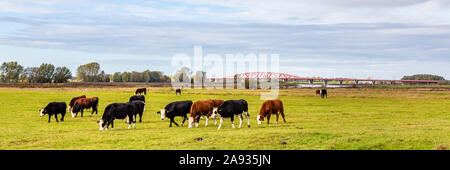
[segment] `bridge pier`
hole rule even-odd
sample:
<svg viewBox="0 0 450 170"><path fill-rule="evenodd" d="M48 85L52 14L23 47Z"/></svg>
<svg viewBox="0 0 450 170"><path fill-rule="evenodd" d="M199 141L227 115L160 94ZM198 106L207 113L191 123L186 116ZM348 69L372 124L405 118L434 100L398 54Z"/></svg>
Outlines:
<svg viewBox="0 0 450 170"><path fill-rule="evenodd" d="M312 80L309 80L309 83L312 84L314 83L314 80L310 79Z"/></svg>
<svg viewBox="0 0 450 170"><path fill-rule="evenodd" d="M328 80L323 80L324 85L328 85Z"/></svg>
<svg viewBox="0 0 450 170"><path fill-rule="evenodd" d="M375 85L376 83L376 81L372 81L372 85Z"/></svg>
<svg viewBox="0 0 450 170"><path fill-rule="evenodd" d="M359 81L357 80L355 80L355 84L359 84Z"/></svg>
<svg viewBox="0 0 450 170"><path fill-rule="evenodd" d="M341 86L343 84L343 80L341 80L339 82Z"/></svg>

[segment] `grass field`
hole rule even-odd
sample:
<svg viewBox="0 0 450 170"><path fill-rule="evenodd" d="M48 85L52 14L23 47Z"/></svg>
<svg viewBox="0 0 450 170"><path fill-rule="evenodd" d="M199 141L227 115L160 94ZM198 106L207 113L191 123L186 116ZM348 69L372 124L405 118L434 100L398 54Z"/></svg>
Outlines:
<svg viewBox="0 0 450 170"><path fill-rule="evenodd" d="M114 131L100 132L97 122L101 117L107 104L118 102L127 102L135 88L61 88L47 89L31 88L27 89L9 88L0 88L0 150L17 149L58 149L101 149L171 150L176 149L188 150L207 149L226 149L261 150L265 149L284 150L322 150L347 149L351 150L410 149L419 150L448 149L450 144L450 91L446 88L370 88L330 89L328 98L323 100L314 94L314 89L295 89L281 90L279 98L284 101L287 123L276 124L273 116L270 124L257 125L256 116L262 103L259 90L184 90L182 96L176 96L170 89L153 88L147 98L147 104L142 123L138 123L135 130L127 130L128 125L122 120L116 120ZM172 101L187 100L197 101L201 99L244 99L248 101L252 128L232 129L229 119L225 119L222 129L218 131L214 123L204 128L205 120L201 120L199 128L175 127L169 128L169 120L162 120L156 112ZM88 111L83 118L73 118L67 113L64 123L56 123L52 116L51 123L47 123L48 116L39 117L39 109L54 101L69 101L72 97L83 94L91 97L98 96L100 100L98 117L90 117ZM177 123L181 123L181 118L176 118Z"/></svg>

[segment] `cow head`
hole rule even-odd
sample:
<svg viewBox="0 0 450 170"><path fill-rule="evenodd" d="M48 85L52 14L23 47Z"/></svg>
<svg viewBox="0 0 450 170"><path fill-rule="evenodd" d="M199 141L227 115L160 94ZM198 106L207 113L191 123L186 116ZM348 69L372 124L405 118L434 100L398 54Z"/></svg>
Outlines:
<svg viewBox="0 0 450 170"><path fill-rule="evenodd" d="M156 112L159 114L161 114L161 120L164 120L166 116L167 111L165 109L161 109L163 110Z"/></svg>
<svg viewBox="0 0 450 170"><path fill-rule="evenodd" d="M258 115L257 114L257 119L258 125L262 124L262 123L264 120L264 116Z"/></svg>
<svg viewBox="0 0 450 170"><path fill-rule="evenodd" d="M217 116L219 115L219 111L221 113L222 112L222 108L216 107L214 107L212 113L211 117L213 118L217 118Z"/></svg>
<svg viewBox="0 0 450 170"><path fill-rule="evenodd" d="M44 116L46 114L46 110L43 108L39 110L40 112L40 117Z"/></svg>
<svg viewBox="0 0 450 170"><path fill-rule="evenodd" d="M192 128L194 123L194 117L189 117L188 122L189 129L190 128Z"/></svg>
<svg viewBox="0 0 450 170"><path fill-rule="evenodd" d="M106 130L107 130L106 123L103 119L102 119L98 121L100 127L99 130L102 131L105 129Z"/></svg>

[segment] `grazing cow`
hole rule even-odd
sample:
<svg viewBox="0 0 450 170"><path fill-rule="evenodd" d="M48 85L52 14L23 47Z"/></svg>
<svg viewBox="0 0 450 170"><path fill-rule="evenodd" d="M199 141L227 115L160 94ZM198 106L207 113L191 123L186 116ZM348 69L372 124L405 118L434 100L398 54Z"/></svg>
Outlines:
<svg viewBox="0 0 450 170"><path fill-rule="evenodd" d="M139 94L143 94L142 93L146 95L147 93L147 89L145 88L140 88L136 90L135 95Z"/></svg>
<svg viewBox="0 0 450 170"><path fill-rule="evenodd" d="M145 104L145 96L141 95L135 95L131 97L130 96L129 102L136 101L143 101Z"/></svg>
<svg viewBox="0 0 450 170"><path fill-rule="evenodd" d="M212 117L215 118L219 115L220 115L220 123L218 129L219 130L220 130L223 122L223 118L231 118L232 128L235 128L234 123L234 118L235 116L239 116L240 122L239 128L243 127L242 126L243 118L242 114L245 114L247 118L248 126L250 129L250 116L248 112L248 105L247 101L240 99L242 100L231 100L225 101L222 105L217 108L214 109Z"/></svg>
<svg viewBox="0 0 450 170"><path fill-rule="evenodd" d="M176 101L178 102L173 102L169 104L163 109L162 110L157 112L159 114L161 114L161 118L163 121L166 117L170 119L170 126L168 127L172 127L172 123L173 123L177 126L179 126L174 120L175 117L178 116L183 117L183 122L181 123L181 127L187 119L187 114L190 113L190 110L193 103L192 101Z"/></svg>
<svg viewBox="0 0 450 170"><path fill-rule="evenodd" d="M326 97L327 97L327 90L326 89L322 89L321 92L321 97L322 99Z"/></svg>
<svg viewBox="0 0 450 170"><path fill-rule="evenodd" d="M224 100L210 100L213 104L213 110L218 107L224 103ZM209 114L208 116L204 116L206 117L206 121L205 126L208 126L209 118L211 117ZM217 125L217 119L215 118L214 117L215 125ZM211 112L212 114L212 111Z"/></svg>
<svg viewBox="0 0 450 170"><path fill-rule="evenodd" d="M131 127L131 124L133 124L133 128L137 128L135 127L136 119L136 108L134 103L112 103L114 104L109 104L105 109L104 113L102 117L103 118L98 121L100 128L99 127L99 131L108 130L110 124L111 126L111 130L115 129L114 128L114 120L117 119L127 119L127 123L129 124L128 129L132 128Z"/></svg>
<svg viewBox="0 0 450 170"><path fill-rule="evenodd" d="M176 96L181 95L181 89L177 88L179 89L176 89L176 95L178 95Z"/></svg>
<svg viewBox="0 0 450 170"><path fill-rule="evenodd" d="M316 95L320 95L321 94L321 90L319 89L316 90Z"/></svg>
<svg viewBox="0 0 450 170"><path fill-rule="evenodd" d="M73 106L76 100L83 98L87 98L85 97L87 96L84 95L80 96L72 98L69 104L69 111L72 111Z"/></svg>
<svg viewBox="0 0 450 170"><path fill-rule="evenodd" d="M83 113L84 109L87 109L92 108L92 112L90 116L92 116L95 111L96 113L96 117L98 114L98 105L99 99L98 97L94 97L92 98L82 98L75 101L73 108L71 114L72 112L72 117L76 117L79 111L80 113L81 111L81 117L83 117Z"/></svg>
<svg viewBox="0 0 450 170"><path fill-rule="evenodd" d="M189 128L192 128L194 123L197 128L198 126L200 118L200 117L204 116L208 118L209 117L210 117L214 108L214 103L211 101L213 100L200 100L194 103L193 104L190 111L190 116L188 121L189 125Z"/></svg>
<svg viewBox="0 0 450 170"><path fill-rule="evenodd" d="M142 121L142 117L143 113L145 110L145 102L141 101L133 101L129 103L133 103L135 105L136 111L135 109L136 113L135 113L136 115L139 114L140 118L139 122L141 123Z"/></svg>
<svg viewBox="0 0 450 170"><path fill-rule="evenodd" d="M264 102L260 110L260 115L257 116L257 118L258 124L262 124L263 120L264 122L264 117L267 117L267 124L269 124L270 118L271 115L274 114L276 115L276 121L278 125L278 121L279 115L280 113L282 117L285 124L286 122L284 114L284 109L282 101L278 99L274 100L269 100Z"/></svg>
<svg viewBox="0 0 450 170"><path fill-rule="evenodd" d="M67 106L65 102L51 102L53 103L49 103L46 107L41 109L40 112L40 117L45 116L43 115L48 114L49 116L48 123L50 123L51 116L54 115L57 122L59 122L57 116L57 114L61 114L61 122L65 121L64 120L64 117L66 113Z"/></svg>

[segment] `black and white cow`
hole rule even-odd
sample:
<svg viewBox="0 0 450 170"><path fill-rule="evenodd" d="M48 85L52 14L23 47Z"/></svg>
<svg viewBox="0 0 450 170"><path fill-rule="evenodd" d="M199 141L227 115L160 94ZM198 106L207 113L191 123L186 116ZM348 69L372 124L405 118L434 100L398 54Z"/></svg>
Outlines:
<svg viewBox="0 0 450 170"><path fill-rule="evenodd" d="M142 121L142 117L143 113L145 110L145 102L139 100L135 101L129 102L132 103L135 105L136 111L135 109L136 113L135 113L136 115L139 114L140 118L139 122L141 123Z"/></svg>
<svg viewBox="0 0 450 170"><path fill-rule="evenodd" d="M321 92L321 97L322 99L326 97L327 99L327 90L326 89L322 89Z"/></svg>
<svg viewBox="0 0 450 170"><path fill-rule="evenodd" d="M223 122L223 118L231 118L232 128L235 128L234 121L234 116L238 116L240 120L240 123L239 128L243 127L242 126L243 118L242 114L245 114L247 118L248 122L248 126L250 129L250 116L248 112L248 105L247 101L240 99L242 100L230 100L226 101L221 105L213 110L212 118L215 118L220 115L220 123L218 129L219 131L221 128L221 126Z"/></svg>
<svg viewBox="0 0 450 170"><path fill-rule="evenodd" d="M65 121L64 120L64 117L66 113L67 105L65 102L51 102L53 103L49 103L46 107L41 109L40 112L40 117L45 116L43 115L48 114L49 116L48 123L50 123L51 116L54 115L57 122L59 122L57 116L57 114L61 114L61 122Z"/></svg>
<svg viewBox="0 0 450 170"><path fill-rule="evenodd" d="M163 109L162 110L157 112L159 114L161 114L161 118L163 121L166 117L170 119L170 126L168 127L172 127L172 123L173 123L177 126L179 126L174 120L174 118L178 116L183 117L183 121L181 124L182 127L184 123L187 119L188 119L187 114L190 113L190 110L193 103L192 101L176 101L178 102L173 102L169 104Z"/></svg>
<svg viewBox="0 0 450 170"><path fill-rule="evenodd" d="M131 97L130 96L129 102L138 101L143 101L145 104L145 96L141 95L135 95Z"/></svg>
<svg viewBox="0 0 450 170"><path fill-rule="evenodd" d="M104 113L101 120L98 121L100 128L99 127L99 131L108 130L110 124L111 126L111 130L113 130L114 126L114 120L117 119L127 119L127 122L129 125L128 129L132 128L131 127L131 123L133 124L133 128L135 128L136 118L136 109L135 104L131 103L112 103L114 104L109 104L105 109Z"/></svg>

